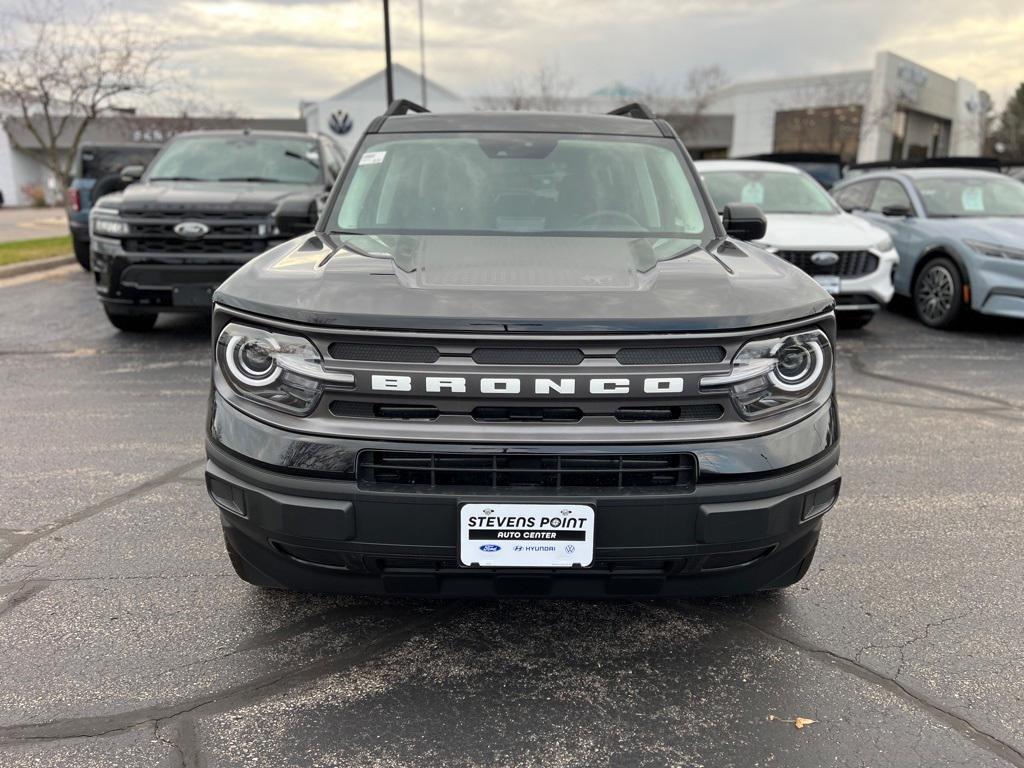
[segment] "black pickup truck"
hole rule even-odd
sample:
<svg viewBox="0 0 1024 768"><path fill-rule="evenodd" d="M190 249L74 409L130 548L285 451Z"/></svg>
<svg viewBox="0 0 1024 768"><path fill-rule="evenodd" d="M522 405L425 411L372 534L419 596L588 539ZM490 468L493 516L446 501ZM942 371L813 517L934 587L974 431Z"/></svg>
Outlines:
<svg viewBox="0 0 1024 768"><path fill-rule="evenodd" d="M328 137L289 132L234 130L182 133L169 142L143 172L142 166L130 166L121 171L125 181L132 182L125 190L98 199L89 215L91 267L99 297L111 323L123 331L151 330L161 312L210 311L212 291L243 264L268 249L312 228L326 196L345 160L342 151Z"/></svg>
<svg viewBox="0 0 1024 768"><path fill-rule="evenodd" d="M839 496L839 431L834 382L835 302L809 275L748 242L764 236L766 219L754 205L728 204L721 220L673 128L636 104L603 116L508 112L431 115L400 101L368 128L313 231L271 249L229 278L215 294L213 375L207 436L207 487L220 515L230 559L241 578L261 586L346 592L456 596L652 596L724 594L783 587L801 579L811 565L823 517Z"/></svg>

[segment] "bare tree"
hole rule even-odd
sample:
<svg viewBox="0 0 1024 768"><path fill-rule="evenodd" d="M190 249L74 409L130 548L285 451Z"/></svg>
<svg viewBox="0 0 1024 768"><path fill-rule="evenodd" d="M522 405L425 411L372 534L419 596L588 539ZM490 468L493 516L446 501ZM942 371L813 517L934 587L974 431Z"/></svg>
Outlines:
<svg viewBox="0 0 1024 768"><path fill-rule="evenodd" d="M69 184L75 154L90 123L102 114L115 111L122 96L151 93L157 84L157 68L164 58L167 42L148 38L143 40L137 31L112 13L107 6L89 5L84 16L72 17L64 0L38 0L0 18L0 99L20 114L33 141L24 147L15 139L16 148L37 151L45 164L63 185Z"/></svg>
<svg viewBox="0 0 1024 768"><path fill-rule="evenodd" d="M482 100L485 108L500 110L530 110L553 111L565 110L573 102L575 83L573 79L562 72L560 66L556 63L542 63L529 77L518 76L507 82L502 92L497 95L487 96Z"/></svg>

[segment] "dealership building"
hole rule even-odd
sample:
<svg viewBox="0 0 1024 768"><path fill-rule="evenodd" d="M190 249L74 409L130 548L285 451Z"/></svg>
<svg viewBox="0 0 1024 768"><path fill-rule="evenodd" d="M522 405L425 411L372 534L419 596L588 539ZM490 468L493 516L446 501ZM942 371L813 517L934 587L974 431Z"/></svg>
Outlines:
<svg viewBox="0 0 1024 768"><path fill-rule="evenodd" d="M951 78L890 52L878 52L872 69L733 84L719 91L699 116L653 104L676 128L694 157L737 157L776 152L816 152L838 154L848 163L981 154L984 138L981 124L988 96L964 78ZM384 72L378 72L324 99L300 102L298 119L265 120L217 119L188 119L165 117L105 117L88 126L87 142L162 142L180 130L221 127L277 128L330 134L345 150L350 150L374 117L382 112L387 98ZM17 148L32 146L32 139L22 118L0 113L0 192L8 205L28 205L27 187L42 186L52 201L63 195L38 150ZM461 96L403 66L395 65L393 72L394 96L422 103L436 113L479 108L496 100ZM568 100L561 108L583 112L603 112L632 100L642 100L640 92L617 83L587 96Z"/></svg>

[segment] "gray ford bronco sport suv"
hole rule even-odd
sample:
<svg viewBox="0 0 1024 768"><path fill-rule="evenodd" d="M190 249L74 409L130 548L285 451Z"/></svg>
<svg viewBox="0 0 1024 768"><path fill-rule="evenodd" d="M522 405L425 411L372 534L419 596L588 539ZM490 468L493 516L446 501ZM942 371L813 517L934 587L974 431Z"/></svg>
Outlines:
<svg viewBox="0 0 1024 768"><path fill-rule="evenodd" d="M840 492L838 429L834 384L835 321L832 298L805 273L745 241L763 236L765 219L755 206L730 204L720 220L673 128L637 104L600 116L533 113L433 114L402 100L371 124L334 187L315 229L267 251L230 276L215 293L213 383L208 421L206 481L222 520L228 554L240 578L257 585L315 591L446 596L663 596L743 593L793 584L808 572L823 521Z"/></svg>

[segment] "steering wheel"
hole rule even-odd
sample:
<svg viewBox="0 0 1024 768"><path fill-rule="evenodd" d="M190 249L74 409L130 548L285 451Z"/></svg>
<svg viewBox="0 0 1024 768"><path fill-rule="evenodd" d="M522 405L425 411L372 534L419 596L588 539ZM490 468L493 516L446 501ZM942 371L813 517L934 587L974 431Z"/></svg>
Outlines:
<svg viewBox="0 0 1024 768"><path fill-rule="evenodd" d="M605 218L618 219L619 222L623 222L630 226L640 229L644 229L643 225L631 215L623 211L615 210L599 210L586 215L579 219L576 223L577 226L586 226L592 222Z"/></svg>

